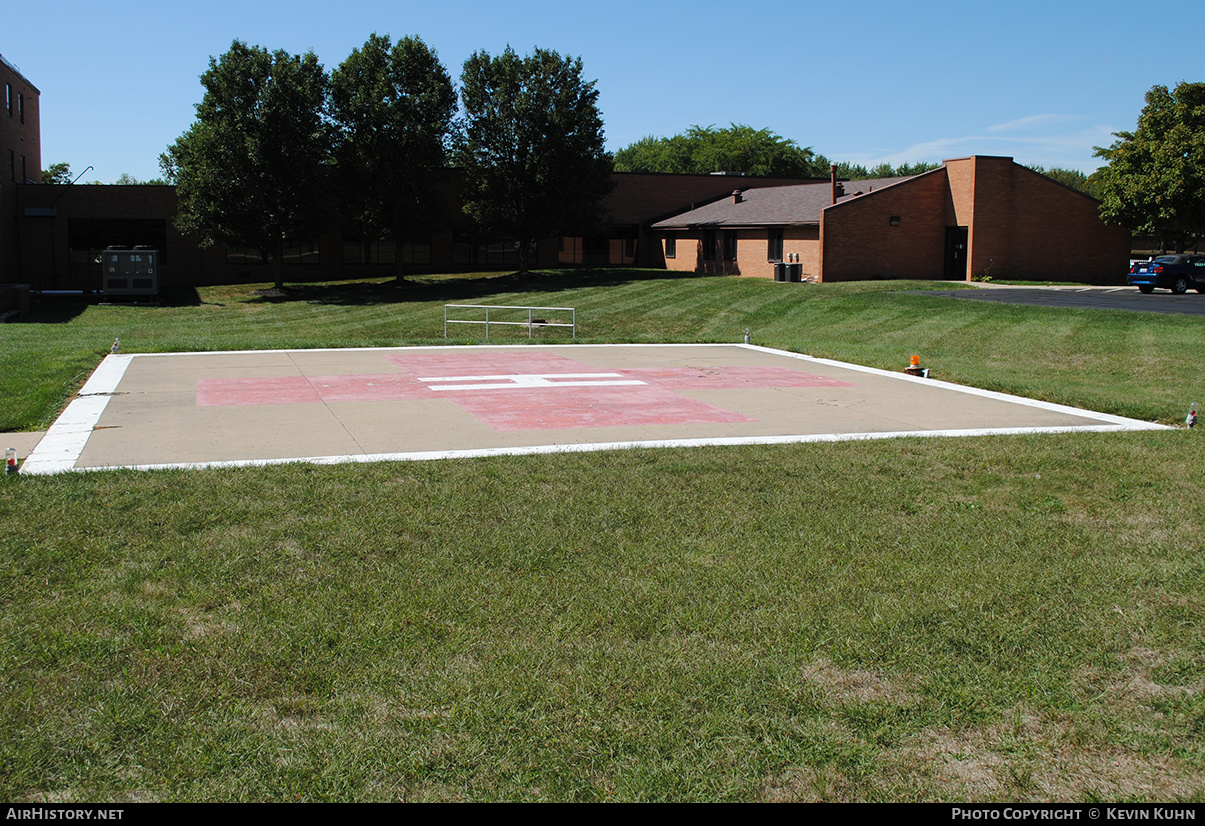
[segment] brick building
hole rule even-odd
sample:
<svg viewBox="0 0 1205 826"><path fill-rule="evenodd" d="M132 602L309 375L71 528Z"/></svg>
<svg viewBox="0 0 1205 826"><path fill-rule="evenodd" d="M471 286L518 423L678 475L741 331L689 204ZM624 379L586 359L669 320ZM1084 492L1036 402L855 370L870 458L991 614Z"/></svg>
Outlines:
<svg viewBox="0 0 1205 826"><path fill-rule="evenodd" d="M20 280L38 290L100 290L99 252L112 245L151 247L160 251L160 285L197 285L271 281L272 274L257 250L221 246L201 248L197 238L180 233L175 226L177 203L174 187L161 186L17 184L5 224L16 227L14 262L0 268L0 281ZM284 280L304 282L393 276L399 255L408 274L514 268L519 258L512 240L476 232L459 214L455 171L448 172L445 229L399 242L363 239L352 226L341 224L336 209L326 210L327 219L310 237L292 240L285 249ZM614 173L615 187L606 203L611 222L602 234L592 238L570 237L541 240L533 264L541 269L575 265L663 267L662 246L651 230L652 223L695 203L710 202L732 188L732 178L722 176ZM799 178L740 178L762 190L800 184Z"/></svg>
<svg viewBox="0 0 1205 826"><path fill-rule="evenodd" d="M1122 279L1129 253L1129 233L1100 223L1095 201L1014 163L1010 158L976 156L946 161L940 168L912 177L851 182L719 175L613 174L614 188L606 203L611 224L597 236L543 239L538 245L533 266L638 266L698 272L772 277L775 261L799 260L804 275L828 281L874 278L964 279L981 276L1110 282ZM111 245L159 249L159 287L267 281L272 277L258 250L220 246L206 248L174 227L178 201L173 186L41 185L39 90L0 56L0 76L7 108L0 118L0 283L21 282L37 290L98 291L101 287L100 252ZM285 252L284 279L296 282L389 277L400 259L408 273L509 269L519 261L513 240L481 233L466 223L460 208L458 172L450 169L441 187L446 208L441 231L397 240L366 239L340 219L333 205L310 237L290 240Z"/></svg>
<svg viewBox="0 0 1205 826"><path fill-rule="evenodd" d="M39 90L11 63L0 54L0 85L3 89L5 110L0 113L0 282L7 280L5 274L17 272L18 268L17 228L15 220L17 186L26 182L37 183L41 181L40 133L39 122Z"/></svg>
<svg viewBox="0 0 1205 826"><path fill-rule="evenodd" d="M911 177L843 182L812 183L767 189L737 187L728 196L652 224L660 236L666 266L673 270L772 277L775 263L793 258L801 264L803 276L824 281L893 278L965 280L986 276L999 279L1051 279L1097 283L1122 283L1128 267L1130 233L1100 221L1097 201L1003 157L975 156L944 161L940 168Z"/></svg>

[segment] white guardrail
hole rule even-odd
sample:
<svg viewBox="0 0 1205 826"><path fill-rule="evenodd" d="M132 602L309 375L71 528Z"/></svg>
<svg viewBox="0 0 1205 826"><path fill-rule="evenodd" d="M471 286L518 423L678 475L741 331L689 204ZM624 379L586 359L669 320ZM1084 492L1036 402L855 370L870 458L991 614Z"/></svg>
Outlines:
<svg viewBox="0 0 1205 826"><path fill-rule="evenodd" d="M571 307L548 307L493 305L446 304L444 308L444 337L447 338L449 324L485 325L485 340L489 341L489 325L526 326L531 339L533 328L552 327L564 327L572 329L573 339L576 340L576 309ZM527 311L527 321L503 320L490 319L490 311ZM450 318L449 310L485 310L485 319L466 319ZM569 313L572 321L566 322L534 317L536 313Z"/></svg>

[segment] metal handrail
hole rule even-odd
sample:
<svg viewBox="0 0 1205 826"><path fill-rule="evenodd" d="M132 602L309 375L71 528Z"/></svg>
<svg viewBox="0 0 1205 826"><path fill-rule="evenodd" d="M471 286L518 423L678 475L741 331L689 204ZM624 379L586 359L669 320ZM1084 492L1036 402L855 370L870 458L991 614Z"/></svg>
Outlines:
<svg viewBox="0 0 1205 826"><path fill-rule="evenodd" d="M532 338L532 327L567 327L572 328L573 339L576 340L576 309L571 307L547 307L511 305L444 304L444 337L447 338L449 324L478 324L485 325L485 340L489 341L489 325L527 326L529 338ZM527 321L499 321L490 319L490 310L527 310ZM485 320L449 319L449 309L470 309L485 310ZM537 312L570 312L572 322L535 321L533 314Z"/></svg>

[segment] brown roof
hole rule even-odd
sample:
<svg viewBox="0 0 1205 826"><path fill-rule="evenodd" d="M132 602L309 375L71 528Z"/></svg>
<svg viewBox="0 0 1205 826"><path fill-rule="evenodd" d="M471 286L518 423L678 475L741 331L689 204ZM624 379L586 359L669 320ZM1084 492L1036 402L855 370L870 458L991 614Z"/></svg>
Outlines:
<svg viewBox="0 0 1205 826"><path fill-rule="evenodd" d="M660 219L731 194L734 189L756 188L774 188L784 186L796 186L817 179L714 175L687 175L652 173L632 173L616 172L611 175L616 187L606 200L606 206L613 222L617 224L642 224Z"/></svg>
<svg viewBox="0 0 1205 826"><path fill-rule="evenodd" d="M831 182L825 182L768 188L756 187L742 190L741 201L734 203L732 196L687 211L653 224L653 229L667 229L706 226L732 227L778 225L782 226L818 224L822 210L832 204ZM914 176L841 182L845 194L838 199L838 203L909 180Z"/></svg>

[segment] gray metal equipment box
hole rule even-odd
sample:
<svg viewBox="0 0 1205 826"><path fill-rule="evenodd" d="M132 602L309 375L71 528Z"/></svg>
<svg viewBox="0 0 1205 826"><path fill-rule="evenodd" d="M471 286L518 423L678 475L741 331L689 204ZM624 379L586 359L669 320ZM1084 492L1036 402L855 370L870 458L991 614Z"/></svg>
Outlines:
<svg viewBox="0 0 1205 826"><path fill-rule="evenodd" d="M158 294L158 263L160 254L158 250L137 248L133 249L124 249L109 247L101 255L103 292L107 297L118 296L152 296Z"/></svg>

